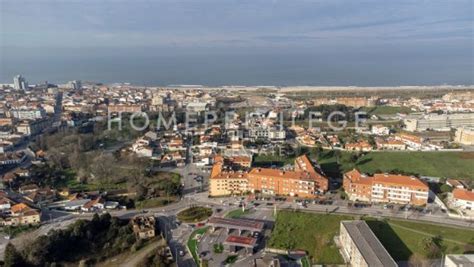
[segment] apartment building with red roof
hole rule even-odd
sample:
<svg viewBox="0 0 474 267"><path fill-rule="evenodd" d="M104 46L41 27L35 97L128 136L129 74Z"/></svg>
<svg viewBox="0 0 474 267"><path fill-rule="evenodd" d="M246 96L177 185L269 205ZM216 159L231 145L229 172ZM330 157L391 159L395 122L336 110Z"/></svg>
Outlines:
<svg viewBox="0 0 474 267"><path fill-rule="evenodd" d="M358 170L355 169L344 174L343 181L343 187L350 200L366 201L373 202L380 202L417 205L423 205L427 204L429 195L429 188L427 184L415 177L401 175L380 173L369 176L361 174Z"/></svg>
<svg viewBox="0 0 474 267"><path fill-rule="evenodd" d="M220 196L248 192L261 192L265 194L276 195L283 195L303 197L313 197L317 194L328 190L328 179L321 171L316 169L308 158L304 155L295 159L295 168L292 170L285 170L266 168L253 168L248 171L244 169L239 171L229 170L225 169L224 159L220 156L216 156L214 165L211 172L209 196Z"/></svg>

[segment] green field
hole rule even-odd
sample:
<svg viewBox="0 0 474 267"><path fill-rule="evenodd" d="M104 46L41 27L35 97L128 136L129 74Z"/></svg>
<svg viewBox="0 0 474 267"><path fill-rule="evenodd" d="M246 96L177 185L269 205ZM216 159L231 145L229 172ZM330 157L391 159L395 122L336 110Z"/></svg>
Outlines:
<svg viewBox="0 0 474 267"><path fill-rule="evenodd" d="M360 171L368 173L373 173L379 170L384 172L393 171L398 171L417 174L427 176L444 177L451 178L474 179L474 153L470 152L372 152L362 157L357 161L356 165ZM350 169L351 166L347 166L345 169Z"/></svg>
<svg viewBox="0 0 474 267"><path fill-rule="evenodd" d="M389 172L396 172L428 176L467 179L474 180L474 152L373 152L365 153L355 161L350 157L355 153L343 151L336 152L327 150L316 156L312 154L312 158L317 157L319 163L324 171L330 176L334 176L355 168L359 169L362 173ZM337 162L336 153L339 153L339 163Z"/></svg>
<svg viewBox="0 0 474 267"><path fill-rule="evenodd" d="M192 207L184 210L178 213L176 218L182 222L190 223L197 222L199 222L205 220L212 215L213 212L211 208L203 207L195 206L197 207Z"/></svg>
<svg viewBox="0 0 474 267"><path fill-rule="evenodd" d="M430 258L429 253L423 246L423 239L436 237L440 239L441 248L440 251L444 254L461 254L474 251L474 230L461 229L429 224L395 220L390 220L386 222L369 220L368 223L371 228L387 250L396 261L408 260L416 255L422 258Z"/></svg>
<svg viewBox="0 0 474 267"><path fill-rule="evenodd" d="M289 250L298 249L306 250L314 263L327 264L342 264L343 260L339 253L339 251L334 242L333 238L339 230L339 221L346 220L354 219L350 216L322 215L307 214L309 213L280 211L277 215L276 223L268 244L269 247Z"/></svg>
<svg viewBox="0 0 474 267"><path fill-rule="evenodd" d="M393 115L399 113L410 113L415 112L408 107L404 107L384 106L378 106L376 107L364 107L360 110L362 111L366 111L368 114L373 115Z"/></svg>
<svg viewBox="0 0 474 267"><path fill-rule="evenodd" d="M435 238L439 241L439 252L444 254L449 253L465 253L474 251L474 230L448 227L430 224L397 220L377 221L373 219L367 219L367 223L388 251L396 261L405 261L411 259L415 254L419 258L431 258L431 251L426 249L423 242L428 239ZM283 249L301 249L307 251L312 262L319 264L339 264L344 262L334 242L334 237L339 234L340 220L353 220L353 216L314 214L298 212L279 211L274 229L268 243L268 247Z"/></svg>
<svg viewBox="0 0 474 267"><path fill-rule="evenodd" d="M386 172L395 172L418 175L450 178L469 179L474 180L474 152L407 152L386 151L372 152L366 152L355 160L351 157L356 152L326 150L321 153L308 149L310 158L316 158L325 173L331 176L338 176L347 171L356 168L365 173ZM293 164L294 157L268 156L255 156L253 166L266 167L273 165L281 167L287 164Z"/></svg>
<svg viewBox="0 0 474 267"><path fill-rule="evenodd" d="M252 211L248 209L247 209L244 211L241 210L243 209L237 209L229 212L224 216L227 218L239 218L245 215L252 213Z"/></svg>

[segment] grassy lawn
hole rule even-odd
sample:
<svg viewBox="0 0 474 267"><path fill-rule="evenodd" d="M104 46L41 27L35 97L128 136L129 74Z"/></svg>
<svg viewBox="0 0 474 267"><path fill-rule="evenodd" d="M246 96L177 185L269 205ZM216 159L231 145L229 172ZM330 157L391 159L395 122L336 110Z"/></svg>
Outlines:
<svg viewBox="0 0 474 267"><path fill-rule="evenodd" d="M208 227L204 227L196 230L191 234L189 239L187 243L187 246L195 262L199 265L200 259L199 260L198 249L198 241L195 239L197 235L203 235L208 229Z"/></svg>
<svg viewBox="0 0 474 267"><path fill-rule="evenodd" d="M365 173L373 173L377 171L387 172L394 171L417 174L427 176L468 179L474 179L474 153L472 152L370 152L362 156L355 162L350 160L352 152L343 151L339 151L339 164L337 163L335 151L326 150L317 156L319 164L326 173L331 176L337 176L337 174L343 172L356 168ZM314 158L316 155L310 155Z"/></svg>
<svg viewBox="0 0 474 267"><path fill-rule="evenodd" d="M378 106L376 107L364 107L360 110L362 111L366 111L368 114L373 115L393 115L399 113L412 113L413 111L408 107L404 107L384 106Z"/></svg>
<svg viewBox="0 0 474 267"><path fill-rule="evenodd" d="M148 208L159 207L164 206L176 201L178 197L174 196L169 196L171 197L161 197L153 198L135 202L135 208L140 209Z"/></svg>
<svg viewBox="0 0 474 267"><path fill-rule="evenodd" d="M440 237L443 254L461 254L474 251L474 230L461 229L442 226L423 223L411 222L407 221L389 220L387 222L367 220L368 224L380 240L384 246L396 261L402 261L409 260L411 256L415 254L424 258L428 258L427 250L425 251L422 244L422 240L432 237Z"/></svg>
<svg viewBox="0 0 474 267"><path fill-rule="evenodd" d="M428 176L471 179L474 179L474 153L470 152L372 152L360 158L355 165L363 172L372 173L378 170L385 171L399 170L405 172L410 172L422 175Z"/></svg>
<svg viewBox="0 0 474 267"><path fill-rule="evenodd" d="M188 223L199 222L205 220L212 215L212 210L211 208L201 207L192 207L182 211L177 214L177 217L180 221Z"/></svg>
<svg viewBox="0 0 474 267"><path fill-rule="evenodd" d="M79 182L75 179L69 179L67 183L67 188L74 192L85 191L94 191L102 189L103 190L123 189L127 188L127 182L108 184L94 182L82 183Z"/></svg>
<svg viewBox="0 0 474 267"><path fill-rule="evenodd" d="M241 210L243 209L237 209L229 212L224 216L227 218L238 218L251 213L252 211L248 209L247 209L244 211Z"/></svg>
<svg viewBox="0 0 474 267"><path fill-rule="evenodd" d="M301 249L307 251L312 263L323 264L342 264L343 260L332 239L339 233L341 220L351 220L355 218L351 216L316 214L286 211L280 211L277 216L276 224L268 243L268 247L292 250L293 249ZM423 240L435 237L441 240L441 250L443 254L455 254L472 253L474 249L474 230L463 229L409 221L397 220L378 221L370 218L365 220L384 246L396 261L407 261L414 255L423 258L429 258L429 251L425 251Z"/></svg>
<svg viewBox="0 0 474 267"><path fill-rule="evenodd" d="M293 157L285 157L277 155L255 155L253 159L253 161L252 166L257 167L270 167L273 165L280 167L281 167L287 164L293 164L295 158Z"/></svg>
<svg viewBox="0 0 474 267"><path fill-rule="evenodd" d="M343 260L333 240L334 236L339 232L339 222L342 220L350 220L354 218L350 216L326 215L320 215L298 212L280 211L277 215L276 223L268 244L269 247L289 250L298 249L306 250L314 263L323 264L342 264Z"/></svg>

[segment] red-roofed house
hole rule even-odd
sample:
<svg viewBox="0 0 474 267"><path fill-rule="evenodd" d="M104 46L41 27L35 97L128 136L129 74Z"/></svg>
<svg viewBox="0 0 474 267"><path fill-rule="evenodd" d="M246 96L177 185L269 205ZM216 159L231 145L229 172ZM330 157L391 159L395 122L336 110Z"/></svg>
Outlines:
<svg viewBox="0 0 474 267"><path fill-rule="evenodd" d="M455 188L452 192L452 200L451 202L454 207L463 210L474 211L474 192L464 189Z"/></svg>

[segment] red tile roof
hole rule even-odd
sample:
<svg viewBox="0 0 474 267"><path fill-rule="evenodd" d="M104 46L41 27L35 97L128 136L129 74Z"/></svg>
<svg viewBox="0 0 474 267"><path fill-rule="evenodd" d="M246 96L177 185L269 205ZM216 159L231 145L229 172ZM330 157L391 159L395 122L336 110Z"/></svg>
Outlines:
<svg viewBox="0 0 474 267"><path fill-rule="evenodd" d="M470 201L474 201L474 192L469 190L461 189L455 188L457 189L454 189L452 193L453 193L453 197L456 199L458 199Z"/></svg>

